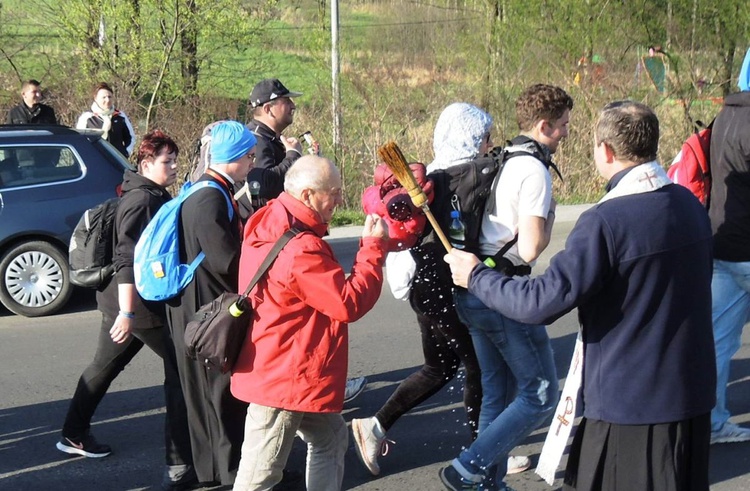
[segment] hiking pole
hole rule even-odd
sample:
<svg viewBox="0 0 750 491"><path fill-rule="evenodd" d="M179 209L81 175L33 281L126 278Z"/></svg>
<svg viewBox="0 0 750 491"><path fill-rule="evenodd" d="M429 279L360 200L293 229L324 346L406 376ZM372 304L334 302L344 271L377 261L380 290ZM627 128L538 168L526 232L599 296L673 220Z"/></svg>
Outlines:
<svg viewBox="0 0 750 491"><path fill-rule="evenodd" d="M428 203L428 198L416 180L398 145L395 142L391 141L378 148L378 154L399 182L407 191L414 205L422 209L446 250L448 253L452 248L450 243L430 209Z"/></svg>

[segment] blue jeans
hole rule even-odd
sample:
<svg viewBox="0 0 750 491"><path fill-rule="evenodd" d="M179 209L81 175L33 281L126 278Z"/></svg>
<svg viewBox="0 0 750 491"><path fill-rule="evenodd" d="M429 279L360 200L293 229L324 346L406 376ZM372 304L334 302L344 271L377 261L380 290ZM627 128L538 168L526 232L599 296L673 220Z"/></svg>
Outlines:
<svg viewBox="0 0 750 491"><path fill-rule="evenodd" d="M469 328L481 370L483 396L479 421L479 436L456 460L469 475L494 478L498 486L503 489L502 482L506 474L508 453L523 440L553 412L558 400L558 383L550 341L545 326L524 324L510 319L486 307L478 298L464 290L456 290L455 295L456 309L461 319Z"/></svg>
<svg viewBox="0 0 750 491"><path fill-rule="evenodd" d="M742 331L745 324L750 319L750 262L730 262L719 260L714 260L712 283L712 316L716 355L717 369L716 404L711 414L711 423L712 431L718 431L728 421L730 414L726 406L726 389L729 382L730 363L733 356L740 348Z"/></svg>

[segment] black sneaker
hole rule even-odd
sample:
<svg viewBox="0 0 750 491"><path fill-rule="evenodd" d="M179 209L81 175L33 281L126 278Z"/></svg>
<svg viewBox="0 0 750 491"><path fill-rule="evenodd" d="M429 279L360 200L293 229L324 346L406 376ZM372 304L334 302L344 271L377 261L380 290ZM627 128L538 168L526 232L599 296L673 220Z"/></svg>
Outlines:
<svg viewBox="0 0 750 491"><path fill-rule="evenodd" d="M462 477L452 465L442 468L439 473L441 481L448 490L455 491L478 491L480 484L469 480Z"/></svg>
<svg viewBox="0 0 750 491"><path fill-rule="evenodd" d="M84 437L79 439L63 437L61 439L56 445L57 449L68 454L76 454L91 458L100 458L105 457L111 454L111 448L107 445L99 444L91 434L86 434Z"/></svg>
<svg viewBox="0 0 750 491"><path fill-rule="evenodd" d="M183 465L167 466L161 485L162 491L184 491L192 489L198 486L198 480L193 465Z"/></svg>

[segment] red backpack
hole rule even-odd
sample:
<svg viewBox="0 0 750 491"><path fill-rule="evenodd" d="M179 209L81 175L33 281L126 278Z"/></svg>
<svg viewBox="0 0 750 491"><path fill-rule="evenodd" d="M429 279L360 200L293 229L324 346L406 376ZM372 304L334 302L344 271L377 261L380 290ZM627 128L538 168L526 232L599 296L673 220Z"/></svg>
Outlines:
<svg viewBox="0 0 750 491"><path fill-rule="evenodd" d="M669 168L667 174L671 181L687 188L696 196L704 207L708 208L711 188L710 161L710 144L713 121L707 127L697 120L698 129L685 140L682 147Z"/></svg>

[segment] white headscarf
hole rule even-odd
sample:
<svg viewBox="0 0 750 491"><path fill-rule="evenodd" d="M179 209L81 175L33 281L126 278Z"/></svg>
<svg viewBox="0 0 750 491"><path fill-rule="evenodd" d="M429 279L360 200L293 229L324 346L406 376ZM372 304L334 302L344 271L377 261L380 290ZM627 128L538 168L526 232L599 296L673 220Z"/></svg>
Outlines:
<svg viewBox="0 0 750 491"><path fill-rule="evenodd" d="M472 160L478 153L484 137L491 129L493 121L491 116L473 105L466 103L453 103L445 108L439 117L434 131L433 146L435 158L431 164L427 166L427 173ZM407 300L412 282L416 271L416 264L409 250L397 252L392 252L387 255L386 262L386 277L391 291L396 299Z"/></svg>
<svg viewBox="0 0 750 491"><path fill-rule="evenodd" d="M435 127L433 140L434 160L427 168L427 173L468 161L476 157L483 139L491 129L493 121L491 116L477 107L467 103L453 103L445 108L439 117Z"/></svg>

